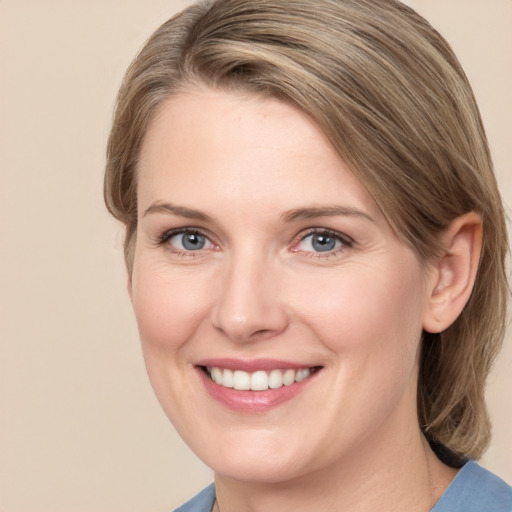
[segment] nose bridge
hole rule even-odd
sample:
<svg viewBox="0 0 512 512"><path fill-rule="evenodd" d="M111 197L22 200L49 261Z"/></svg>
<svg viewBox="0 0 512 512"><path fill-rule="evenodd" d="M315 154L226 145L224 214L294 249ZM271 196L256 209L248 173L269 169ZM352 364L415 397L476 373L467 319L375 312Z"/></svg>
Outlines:
<svg viewBox="0 0 512 512"><path fill-rule="evenodd" d="M264 252L250 247L232 252L229 258L229 263L225 266L217 301L212 312L212 321L215 327L221 331L232 340L241 342L270 337L283 331L287 324L287 317L285 309L280 302L278 287L279 279L279 269L274 265L270 264L268 256Z"/></svg>

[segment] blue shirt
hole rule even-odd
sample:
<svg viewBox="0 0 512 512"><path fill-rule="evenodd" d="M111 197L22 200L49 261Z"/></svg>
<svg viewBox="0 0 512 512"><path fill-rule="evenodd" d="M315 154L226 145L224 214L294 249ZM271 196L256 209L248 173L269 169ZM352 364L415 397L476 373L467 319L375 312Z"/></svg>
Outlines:
<svg viewBox="0 0 512 512"><path fill-rule="evenodd" d="M431 511L432 512L512 512L512 488L502 480L473 461L468 461L462 468ZM188 502L173 512L211 512L215 498L215 486L211 484Z"/></svg>

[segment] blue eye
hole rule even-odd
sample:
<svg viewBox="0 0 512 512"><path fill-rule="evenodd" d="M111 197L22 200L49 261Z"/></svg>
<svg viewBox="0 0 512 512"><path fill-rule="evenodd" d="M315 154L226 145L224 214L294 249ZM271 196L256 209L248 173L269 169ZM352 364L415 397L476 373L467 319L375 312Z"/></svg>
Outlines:
<svg viewBox="0 0 512 512"><path fill-rule="evenodd" d="M350 245L348 242L339 236L329 232L314 232L316 233L311 233L300 240L297 249L301 251L322 253L335 251L345 245Z"/></svg>
<svg viewBox="0 0 512 512"><path fill-rule="evenodd" d="M200 233L193 231L183 231L178 233L172 234L167 238L166 242L178 251L199 251L199 250L212 248L213 244L209 241L207 237Z"/></svg>

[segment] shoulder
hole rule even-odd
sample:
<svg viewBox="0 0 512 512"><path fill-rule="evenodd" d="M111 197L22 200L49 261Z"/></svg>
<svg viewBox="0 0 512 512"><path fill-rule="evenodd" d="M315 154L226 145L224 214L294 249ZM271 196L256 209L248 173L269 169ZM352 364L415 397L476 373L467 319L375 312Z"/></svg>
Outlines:
<svg viewBox="0 0 512 512"><path fill-rule="evenodd" d="M512 488L497 476L483 468L473 461L469 461L464 465L431 512L512 512ZM215 487L213 483L193 498L173 512L211 512L215 498Z"/></svg>
<svg viewBox="0 0 512 512"><path fill-rule="evenodd" d="M212 484L203 490L193 498L175 510L174 512L211 512L215 498L215 488L214 484Z"/></svg>
<svg viewBox="0 0 512 512"><path fill-rule="evenodd" d="M512 512L512 488L498 477L489 471L483 468L473 461L468 461L461 469L455 478L431 512Z"/></svg>

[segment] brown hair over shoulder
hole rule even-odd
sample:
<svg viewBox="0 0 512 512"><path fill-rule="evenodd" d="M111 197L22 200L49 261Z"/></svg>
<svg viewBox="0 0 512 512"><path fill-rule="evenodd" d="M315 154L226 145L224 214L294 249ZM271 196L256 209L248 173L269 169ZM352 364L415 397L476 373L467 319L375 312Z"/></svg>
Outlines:
<svg viewBox="0 0 512 512"><path fill-rule="evenodd" d="M422 262L429 263L439 252L439 236L457 216L473 211L480 215L485 230L479 271L470 301L454 324L441 334L424 333L418 390L418 415L423 431L441 458L451 465L459 465L461 457L479 458L489 443L490 429L484 398L484 383L503 339L508 290L505 265L508 244L503 207L494 176L491 159L480 115L469 82L448 44L428 22L412 10L396 0L215 0L197 3L163 24L150 38L128 70L120 90L108 146L104 196L109 211L126 225L125 256L130 273L137 227L136 164L147 127L164 100L197 84L230 90L243 90L288 101L307 113L319 125L351 169L376 200L398 237L413 248Z"/></svg>

